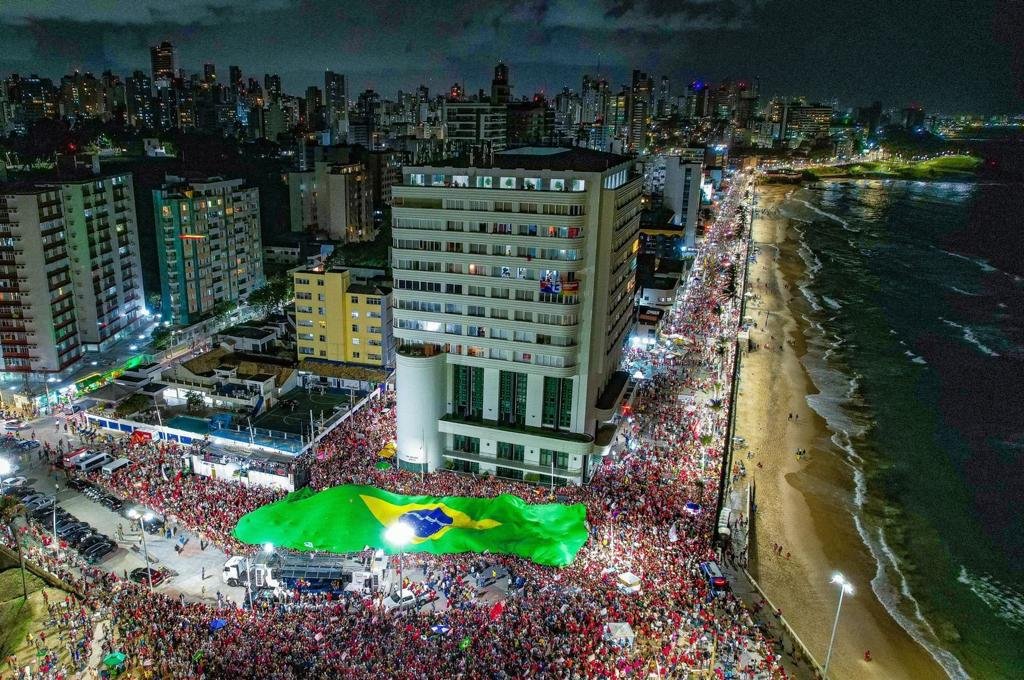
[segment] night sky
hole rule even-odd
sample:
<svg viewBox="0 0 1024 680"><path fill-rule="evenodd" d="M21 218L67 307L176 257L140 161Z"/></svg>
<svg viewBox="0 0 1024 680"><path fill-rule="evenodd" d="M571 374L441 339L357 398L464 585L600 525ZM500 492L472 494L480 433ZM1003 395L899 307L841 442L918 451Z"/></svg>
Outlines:
<svg viewBox="0 0 1024 680"><path fill-rule="evenodd" d="M458 79L472 92L489 85L492 64L500 58L509 64L514 95L559 91L564 84L578 91L582 73L600 70L615 86L627 82L633 66L645 69L656 78L668 74L675 95L689 79L761 78L762 94L804 95L853 107L879 98L887 108L915 102L937 112L1013 113L1024 109L1024 2L1017 0L629 0L578 1L440 0L351 2L346 0L0 0L0 72L36 73L55 78L74 69L128 73L136 67L149 73L149 45L167 38L179 47L179 67L201 72L203 61L213 61L223 79L230 64L240 65L247 76L279 72L287 92L302 95L308 84L322 85L324 68L348 74L350 95L370 86L388 96L424 84L439 93Z"/></svg>

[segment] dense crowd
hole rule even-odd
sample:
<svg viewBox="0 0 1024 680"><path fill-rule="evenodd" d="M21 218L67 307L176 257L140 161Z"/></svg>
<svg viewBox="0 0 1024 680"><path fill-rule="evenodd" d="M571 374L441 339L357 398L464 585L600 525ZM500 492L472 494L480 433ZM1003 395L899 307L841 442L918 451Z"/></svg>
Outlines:
<svg viewBox="0 0 1024 680"><path fill-rule="evenodd" d="M731 373L733 355L720 340L735 335L740 313L730 287L729 269L747 257L732 198L725 203L692 270L684 299L667 314L663 334L675 341L651 348L630 350L625 364L644 362L653 376L638 386L617 440L617 454L607 458L589 485L558 488L559 501L586 503L591 538L568 568L552 569L513 556L487 555L489 562L506 567L514 584L499 614L482 602L469 574L479 555L407 555L406 569L422 568L430 584L445 594L448 607L393 617L356 595L302 607L270 606L251 611L176 600L84 567L74 576L58 565L65 578L84 580L105 594L95 599L117 625L120 649L160 677L273 677L505 678L520 677L596 678L661 676L685 677L688 669L706 669L713 659L719 677L770 678L786 676L774 645L736 597L713 593L698 569L701 562L717 558L713 536L729 394L721 385ZM307 458L312 486L319 489L345 483L367 483L405 494L492 496L508 492L536 502L549 500L547 487L443 472L422 476L394 469L378 470L378 454L395 436L394 393L384 392L333 430ZM278 491L178 473L181 449L169 446L121 444L134 463L132 474L104 480L116 493L153 507L233 554L241 548L230 535L235 522L248 511L281 497ZM637 637L629 648L605 636L605 623L628 622ZM617 575L629 571L642 579L639 594L619 589ZM226 622L218 631L210 628L214 618Z"/></svg>

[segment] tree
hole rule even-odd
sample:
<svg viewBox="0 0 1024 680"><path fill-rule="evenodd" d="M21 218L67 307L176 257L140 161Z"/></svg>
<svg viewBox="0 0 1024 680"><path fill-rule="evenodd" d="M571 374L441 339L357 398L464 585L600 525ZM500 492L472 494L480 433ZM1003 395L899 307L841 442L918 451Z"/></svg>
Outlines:
<svg viewBox="0 0 1024 680"><path fill-rule="evenodd" d="M188 412L199 412L203 409L204 403L203 397L199 392L191 391L186 394L186 404Z"/></svg>
<svg viewBox="0 0 1024 680"><path fill-rule="evenodd" d="M151 334L151 339L156 349L165 349L170 345L170 341L172 336L172 332L170 328L161 325L154 329L154 330Z"/></svg>
<svg viewBox="0 0 1024 680"><path fill-rule="evenodd" d="M7 495L0 497L0 520L9 527L14 539L16 545L20 567L24 601L27 601L28 596L25 566L21 543L14 525L14 521L16 517L25 513L25 508L17 498Z"/></svg>
<svg viewBox="0 0 1024 680"><path fill-rule="evenodd" d="M247 300L248 304L256 308L261 316L266 316L273 312L278 311L293 298L293 283L291 277L283 274L270 278L265 285L251 293Z"/></svg>

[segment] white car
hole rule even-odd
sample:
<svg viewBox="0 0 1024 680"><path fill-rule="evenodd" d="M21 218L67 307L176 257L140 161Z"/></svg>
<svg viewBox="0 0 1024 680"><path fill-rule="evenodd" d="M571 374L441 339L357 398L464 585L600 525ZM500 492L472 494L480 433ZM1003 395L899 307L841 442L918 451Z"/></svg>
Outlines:
<svg viewBox="0 0 1024 680"><path fill-rule="evenodd" d="M13 477L7 478L0 481L0 487L6 489L11 488L22 487L27 483L27 479L23 476L17 476Z"/></svg>
<svg viewBox="0 0 1024 680"><path fill-rule="evenodd" d="M400 596L398 592L393 592L384 599L383 606L386 611L395 612L418 608L420 603L419 599L410 589L403 589Z"/></svg>
<svg viewBox="0 0 1024 680"><path fill-rule="evenodd" d="M26 424L21 421L17 420L7 420L4 424L4 429L9 431L13 431L20 430L26 427Z"/></svg>

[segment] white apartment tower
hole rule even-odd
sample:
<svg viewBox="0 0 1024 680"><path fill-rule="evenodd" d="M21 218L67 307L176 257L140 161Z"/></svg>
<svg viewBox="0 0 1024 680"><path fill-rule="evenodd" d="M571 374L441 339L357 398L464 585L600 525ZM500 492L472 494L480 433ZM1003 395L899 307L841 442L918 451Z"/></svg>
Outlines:
<svg viewBox="0 0 1024 680"><path fill-rule="evenodd" d="M581 483L589 480L614 434L610 422L627 387L628 375L618 370L623 343L631 331L642 183L627 157L579 148L522 148L494 154L488 166L405 167L402 184L393 187L394 334L399 344L397 360L398 457L402 468L433 471L442 468L545 483Z"/></svg>
<svg viewBox="0 0 1024 680"><path fill-rule="evenodd" d="M0 187L0 370L7 374L39 379L69 374L79 363L83 354L77 322L70 261L59 187L26 186Z"/></svg>

